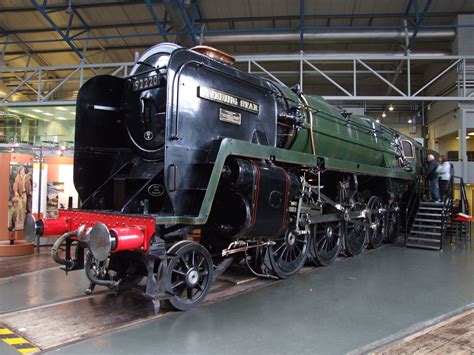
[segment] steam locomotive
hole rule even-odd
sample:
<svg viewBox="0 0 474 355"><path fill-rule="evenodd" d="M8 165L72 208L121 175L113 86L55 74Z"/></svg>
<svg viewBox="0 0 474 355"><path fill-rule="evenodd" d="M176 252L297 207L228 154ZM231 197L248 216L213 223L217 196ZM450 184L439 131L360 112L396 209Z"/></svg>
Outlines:
<svg viewBox="0 0 474 355"><path fill-rule="evenodd" d="M169 43L161 43L147 50L136 63L127 78L102 75L91 78L80 89L77 100L75 139L74 182L82 204L79 209L61 210L57 219L27 217L24 234L30 241L39 236L61 235L52 248L52 257L68 271L84 269L90 283L88 294L99 284L117 292L140 286L158 309L162 300L179 310L190 310L205 298L213 281L234 262L243 265L260 277L285 278L295 275L308 261L318 265L329 265L340 255L355 256L367 248L378 248L383 241L392 242L397 238L401 215L399 211L419 175L426 152L416 141L365 116L351 114L328 104L321 97L305 95L298 87L290 88L278 82L257 77L237 69L226 54L208 47L188 49ZM65 255L58 253L61 245L65 245Z"/></svg>

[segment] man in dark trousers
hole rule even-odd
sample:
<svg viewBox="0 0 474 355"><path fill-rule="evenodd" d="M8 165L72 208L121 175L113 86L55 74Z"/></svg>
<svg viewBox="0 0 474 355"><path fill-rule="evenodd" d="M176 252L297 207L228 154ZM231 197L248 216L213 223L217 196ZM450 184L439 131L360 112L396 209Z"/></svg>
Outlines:
<svg viewBox="0 0 474 355"><path fill-rule="evenodd" d="M430 155L427 156L427 163L426 176L429 181L430 185L431 197L434 202L439 202L440 200L439 191L438 176L437 169L438 165L436 161L434 156L430 154Z"/></svg>

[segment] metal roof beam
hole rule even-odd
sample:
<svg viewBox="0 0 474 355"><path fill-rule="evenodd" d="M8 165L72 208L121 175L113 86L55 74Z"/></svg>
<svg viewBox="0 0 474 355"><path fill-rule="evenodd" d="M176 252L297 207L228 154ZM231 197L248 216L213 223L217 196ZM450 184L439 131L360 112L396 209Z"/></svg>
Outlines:
<svg viewBox="0 0 474 355"><path fill-rule="evenodd" d="M305 20L319 20L336 19L354 19L387 18L396 18L403 19L406 15L403 13L395 13L391 14L387 13L380 13L370 14L363 13L359 14L329 14L307 15L303 16ZM196 22L212 23L233 22L263 21L296 20L300 19L299 15L289 15L285 16L276 16L244 17L213 18L208 18L200 20ZM474 11L466 11L462 12L431 12L424 17L454 17L461 14L474 14Z"/></svg>
<svg viewBox="0 0 474 355"><path fill-rule="evenodd" d="M107 24L103 25L88 25L89 30L102 29L107 29L124 28L146 26L156 26L155 22L151 21L147 21L149 22L133 23ZM7 33L16 34L41 33L57 32L56 29L46 28L31 28L27 29L21 29L11 30ZM71 26L69 31L81 31L85 28L82 26ZM167 24L163 22L163 26ZM1 27L0 29L0 33L2 33ZM63 28L60 30L65 31Z"/></svg>
<svg viewBox="0 0 474 355"><path fill-rule="evenodd" d="M406 49L408 52L412 48L415 42L416 38L417 35L421 27L422 23L423 20L429 10L430 6L431 6L432 0L427 0L424 7L423 11L420 13L418 0L411 0L410 5L412 1L414 3L415 11L415 19L416 17L415 27L414 31L409 41L408 45ZM409 11L409 7L406 12L407 15Z"/></svg>
<svg viewBox="0 0 474 355"><path fill-rule="evenodd" d="M135 5L140 4L135 0L124 0L124 1L102 2L89 3L81 4L76 4L73 6L77 9L94 8L101 8L122 6L131 5ZM13 13L30 12L34 12L35 9L28 7L5 7L0 9L0 13ZM69 7L67 5L61 6L53 5L48 8L48 12L65 10Z"/></svg>
<svg viewBox="0 0 474 355"><path fill-rule="evenodd" d="M153 1L151 0L146 0L146 4L149 12L155 24L158 28L160 32L160 33L165 41L168 41L167 32L164 25L161 23L156 14L153 7Z"/></svg>
<svg viewBox="0 0 474 355"><path fill-rule="evenodd" d="M300 52L303 53L304 51L304 0L300 0L300 44Z"/></svg>
<svg viewBox="0 0 474 355"><path fill-rule="evenodd" d="M184 0L177 0L178 7L180 12L181 13L185 23L187 31L191 34L192 40L195 46L197 43L197 34L193 23L195 22L189 17L189 13L184 5Z"/></svg>
<svg viewBox="0 0 474 355"><path fill-rule="evenodd" d="M73 43L69 37L69 31L66 33L64 33L49 15L46 8L47 4L47 0L43 0L43 2L41 5L35 0L30 0L33 6L35 7L57 32L62 38L77 55L81 61L84 59L84 55L80 49ZM72 24L72 18L75 12L74 10L70 15L70 19L69 23Z"/></svg>

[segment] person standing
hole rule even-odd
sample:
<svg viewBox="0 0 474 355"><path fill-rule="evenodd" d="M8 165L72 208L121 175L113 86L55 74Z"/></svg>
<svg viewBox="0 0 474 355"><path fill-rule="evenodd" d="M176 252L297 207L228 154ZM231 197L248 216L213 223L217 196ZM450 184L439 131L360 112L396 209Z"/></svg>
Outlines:
<svg viewBox="0 0 474 355"><path fill-rule="evenodd" d="M451 177L451 164L449 163L444 155L441 155L439 159L439 165L436 170L438 174L439 178L439 189L442 202L443 201L447 200L445 199L450 196L449 189L449 185Z"/></svg>
<svg viewBox="0 0 474 355"><path fill-rule="evenodd" d="M439 202L439 193L438 176L437 169L438 165L436 161L434 156L431 154L427 156L427 163L426 176L430 183L431 199L435 202Z"/></svg>

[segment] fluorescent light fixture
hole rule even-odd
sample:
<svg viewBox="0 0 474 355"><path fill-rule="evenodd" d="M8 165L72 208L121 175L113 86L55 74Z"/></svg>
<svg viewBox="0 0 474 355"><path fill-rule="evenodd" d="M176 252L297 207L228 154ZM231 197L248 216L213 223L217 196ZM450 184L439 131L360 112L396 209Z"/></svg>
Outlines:
<svg viewBox="0 0 474 355"><path fill-rule="evenodd" d="M67 118L58 116L55 118L58 120L67 120Z"/></svg>
<svg viewBox="0 0 474 355"><path fill-rule="evenodd" d="M412 119L409 119L408 122L410 124L413 122Z"/></svg>
<svg viewBox="0 0 474 355"><path fill-rule="evenodd" d="M67 108L63 107L56 107L57 110L66 111L67 111Z"/></svg>
<svg viewBox="0 0 474 355"><path fill-rule="evenodd" d="M31 111L39 113L43 113L43 111L38 109L34 109Z"/></svg>
<svg viewBox="0 0 474 355"><path fill-rule="evenodd" d="M52 113L48 113L47 112L43 113L44 115L49 116L53 116L53 114Z"/></svg>
<svg viewBox="0 0 474 355"><path fill-rule="evenodd" d="M466 139L470 139L471 137L470 136L466 136Z"/></svg>
<svg viewBox="0 0 474 355"><path fill-rule="evenodd" d="M474 132L470 132L469 131L468 136L474 136Z"/></svg>
<svg viewBox="0 0 474 355"><path fill-rule="evenodd" d="M382 114L382 117L386 117L386 115L385 110Z"/></svg>
<svg viewBox="0 0 474 355"><path fill-rule="evenodd" d="M394 109L393 105L391 104L390 103L389 110L389 111L393 111Z"/></svg>
<svg viewBox="0 0 474 355"><path fill-rule="evenodd" d="M75 115L76 115L76 112L69 112L70 114Z"/></svg>

